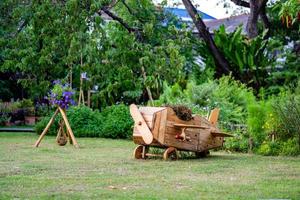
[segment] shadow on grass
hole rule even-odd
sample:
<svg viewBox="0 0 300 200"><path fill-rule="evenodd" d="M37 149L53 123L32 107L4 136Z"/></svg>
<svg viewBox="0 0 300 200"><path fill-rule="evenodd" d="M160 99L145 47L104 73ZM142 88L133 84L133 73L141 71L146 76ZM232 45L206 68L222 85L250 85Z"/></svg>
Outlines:
<svg viewBox="0 0 300 200"><path fill-rule="evenodd" d="M211 153L205 157L197 157L194 152L180 151L179 152L179 156L178 160L188 161L198 161L196 160L202 161L221 160L237 160L242 159L238 156L227 153L223 152L219 153L218 151L216 155L216 152ZM165 149L157 148L150 148L149 152L153 154L156 154L163 155ZM149 160L162 160L162 158L160 157L150 157L146 159Z"/></svg>

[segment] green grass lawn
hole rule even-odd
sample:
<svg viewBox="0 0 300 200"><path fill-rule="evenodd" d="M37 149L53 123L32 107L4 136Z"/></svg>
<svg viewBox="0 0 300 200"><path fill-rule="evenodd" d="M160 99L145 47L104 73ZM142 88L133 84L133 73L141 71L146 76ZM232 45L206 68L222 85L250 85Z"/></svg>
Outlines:
<svg viewBox="0 0 300 200"><path fill-rule="evenodd" d="M33 148L37 135L30 133L0 133L0 199L277 199L300 199L300 157L265 157L253 155L219 152L212 152L208 158L200 159L183 159L176 161L164 161L159 159L133 160L132 153L135 146L132 141L91 138L77 138L81 148L77 150L70 145L62 147L57 146L54 137L46 136L42 142L39 148Z"/></svg>

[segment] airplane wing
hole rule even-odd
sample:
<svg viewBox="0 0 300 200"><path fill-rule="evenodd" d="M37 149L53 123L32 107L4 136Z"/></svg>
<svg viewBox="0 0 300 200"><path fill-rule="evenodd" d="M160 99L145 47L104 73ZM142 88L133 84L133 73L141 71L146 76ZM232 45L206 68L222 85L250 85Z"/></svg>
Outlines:
<svg viewBox="0 0 300 200"><path fill-rule="evenodd" d="M209 129L209 127L197 125L193 125L183 124L172 124L176 127L183 128L187 128L202 129Z"/></svg>
<svg viewBox="0 0 300 200"><path fill-rule="evenodd" d="M226 133L212 131L211 133L213 137L232 137L234 136Z"/></svg>

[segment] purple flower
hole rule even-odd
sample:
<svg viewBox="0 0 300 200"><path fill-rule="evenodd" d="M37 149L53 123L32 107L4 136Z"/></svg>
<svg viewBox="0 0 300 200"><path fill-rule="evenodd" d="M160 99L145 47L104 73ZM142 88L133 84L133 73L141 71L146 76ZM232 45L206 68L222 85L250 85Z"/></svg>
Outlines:
<svg viewBox="0 0 300 200"><path fill-rule="evenodd" d="M59 106L62 108L66 109L70 106L68 105L75 105L75 101L73 99L75 92L70 89L69 84L64 84L63 86L60 80L57 80L52 83L56 84L55 89L51 90L48 95L48 99L51 105L52 104L54 106ZM61 92L62 90L62 94Z"/></svg>
<svg viewBox="0 0 300 200"><path fill-rule="evenodd" d="M61 84L61 81L59 80L54 80L53 83L53 85L60 84Z"/></svg>

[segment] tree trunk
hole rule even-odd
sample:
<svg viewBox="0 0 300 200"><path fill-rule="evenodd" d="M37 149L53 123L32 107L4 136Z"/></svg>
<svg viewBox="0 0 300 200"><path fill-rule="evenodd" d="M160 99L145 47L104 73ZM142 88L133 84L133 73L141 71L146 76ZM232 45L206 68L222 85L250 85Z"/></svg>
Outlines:
<svg viewBox="0 0 300 200"><path fill-rule="evenodd" d="M211 52L213 56L216 66L217 66L216 71L218 76L220 76L224 74L228 74L231 72L229 63L224 56L219 50L216 46L206 26L199 15L198 14L196 9L193 5L190 0L182 0L183 3L185 7L192 19L199 33L199 36L204 40Z"/></svg>
<svg viewBox="0 0 300 200"><path fill-rule="evenodd" d="M264 25L265 29L269 29L270 31L270 23L266 14L266 4L265 4L263 5L262 5L260 13L260 17Z"/></svg>
<svg viewBox="0 0 300 200"><path fill-rule="evenodd" d="M266 4L268 0L250 0L250 2L249 2L242 0L230 0L237 5L248 8L250 8L250 13L247 24L246 29L247 29L247 33L249 38L252 38L258 35L258 31L257 26L259 15L264 25L265 29L269 29L270 31L270 23L266 14Z"/></svg>
<svg viewBox="0 0 300 200"><path fill-rule="evenodd" d="M258 30L257 25L259 14L259 8L258 1L256 0L250 0L250 14L248 18L246 29L247 29L248 36L249 38L253 38L257 36L258 34Z"/></svg>
<svg viewBox="0 0 300 200"><path fill-rule="evenodd" d="M268 0L250 0L249 4L250 10L250 14L248 20L246 29L247 29L248 36L249 38L253 38L257 36L258 34L258 26L257 28L258 20L259 16L260 16L266 29L269 29L270 27L270 23L267 17L265 8Z"/></svg>
<svg viewBox="0 0 300 200"><path fill-rule="evenodd" d="M148 96L149 99L152 107L154 105L154 101L152 95L152 93L149 87L145 85L146 79L147 79L145 69L142 65L141 69L144 82L144 83Z"/></svg>

